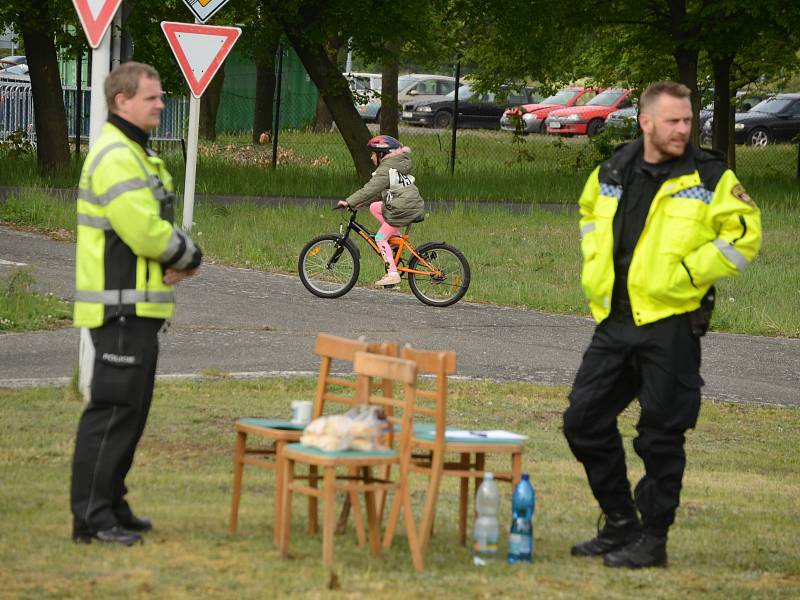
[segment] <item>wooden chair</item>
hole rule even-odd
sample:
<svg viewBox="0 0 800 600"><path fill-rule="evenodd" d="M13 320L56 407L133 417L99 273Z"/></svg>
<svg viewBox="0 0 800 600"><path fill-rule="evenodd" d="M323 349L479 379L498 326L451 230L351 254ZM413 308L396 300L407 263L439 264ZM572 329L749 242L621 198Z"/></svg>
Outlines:
<svg viewBox="0 0 800 600"><path fill-rule="evenodd" d="M328 452L299 444L288 444L282 452L283 467L282 501L281 554L284 559L288 557L290 536L292 494L298 493L323 499L323 539L322 560L326 567L332 566L335 519L335 499L337 491L346 492L351 498L359 494L364 494L367 517L370 552L376 555L381 552L380 523L375 495L379 492L394 491L390 522L396 524L401 510L404 515L404 522L414 566L417 571L422 571L424 566L407 484L410 459L410 445L416 395L416 365L411 361L375 354L359 352L354 357L354 370L357 376L356 399L336 398L331 401L354 406L365 404L381 406L392 412L391 421L399 425L400 434L391 436L393 448L389 450ZM298 463L322 469L323 488L305 485L294 471ZM372 476L372 468L391 466L398 466L399 476L395 482ZM400 399L385 395L388 382L401 384L403 391ZM379 377L384 385L376 391L372 381ZM392 532L387 531L388 543L384 542L384 548L391 544Z"/></svg>
<svg viewBox="0 0 800 600"><path fill-rule="evenodd" d="M427 399L434 402L433 423L416 422L412 442L411 471L427 474L429 479L419 531L421 548L424 554L432 532L441 476L459 477L460 481L459 524L459 543L465 545L467 537L467 514L469 503L469 481L475 479L475 492L484 478L486 455L499 454L510 457L510 471L493 471L495 479L509 482L513 487L521 478L523 443L519 440L510 441L487 437L477 440L448 437L446 428L448 376L456 372L456 356L454 352L440 352L419 350L406 346L401 353L402 358L413 361L417 366L418 374L429 374L435 377L434 390L417 389L418 407ZM459 454L460 460L456 462L446 462L446 454Z"/></svg>
<svg viewBox="0 0 800 600"><path fill-rule="evenodd" d="M244 466L248 465L276 470L276 497L273 536L276 545L280 543L280 533L278 529L282 521L280 513L280 486L283 479L280 472L281 465L280 456L287 443L299 441L304 426L293 424L290 420L246 418L236 421L236 443L234 457L234 472L229 527L230 533L236 534ZM338 387L351 391L355 396L355 380L330 375L332 362L338 360L352 363L356 352L386 352L397 355L397 344L369 344L363 340L353 340L322 333L317 336L314 352L319 355L321 360L312 413L312 419L321 415L324 399ZM318 527L316 498L309 498L309 533L316 533ZM354 517L360 543L364 543L363 527L357 512ZM256 437L269 444L251 447L247 445L248 436Z"/></svg>

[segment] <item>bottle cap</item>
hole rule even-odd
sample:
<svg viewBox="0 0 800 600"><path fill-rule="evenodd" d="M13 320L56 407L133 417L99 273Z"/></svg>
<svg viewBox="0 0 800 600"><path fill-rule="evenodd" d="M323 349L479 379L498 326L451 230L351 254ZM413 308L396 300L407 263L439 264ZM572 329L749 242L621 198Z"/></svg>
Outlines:
<svg viewBox="0 0 800 600"><path fill-rule="evenodd" d="M529 480L529 475L527 472L523 472L521 476L522 480Z"/></svg>
<svg viewBox="0 0 800 600"><path fill-rule="evenodd" d="M484 479L487 480L494 480L494 476L492 472L486 472L484 475Z"/></svg>

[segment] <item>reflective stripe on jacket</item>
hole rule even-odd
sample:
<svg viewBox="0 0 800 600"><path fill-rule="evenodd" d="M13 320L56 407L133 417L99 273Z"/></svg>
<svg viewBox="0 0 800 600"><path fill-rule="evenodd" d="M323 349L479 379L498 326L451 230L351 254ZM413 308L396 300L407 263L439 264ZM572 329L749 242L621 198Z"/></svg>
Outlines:
<svg viewBox="0 0 800 600"><path fill-rule="evenodd" d="M734 173L726 168L717 155L687 147L687 152L654 196L643 230L634 251L628 274L628 291L635 324L641 325L697 309L706 291L718 278L737 275L744 271L757 254L761 243L760 211L741 185ZM614 279L614 217L623 193L622 174L627 163L641 148L641 139L622 148L590 175L579 201L581 244L583 263L581 283L594 318L599 323L609 316Z"/></svg>
<svg viewBox="0 0 800 600"><path fill-rule="evenodd" d="M88 154L81 174L77 207L76 288L73 320L76 327L96 328L116 315L136 315L142 317L166 319L173 316L175 299L173 287L163 283L162 262L178 268L190 251L194 253L194 243L172 224L172 179L160 158L145 152L143 148L110 123L105 123L98 139Z"/></svg>

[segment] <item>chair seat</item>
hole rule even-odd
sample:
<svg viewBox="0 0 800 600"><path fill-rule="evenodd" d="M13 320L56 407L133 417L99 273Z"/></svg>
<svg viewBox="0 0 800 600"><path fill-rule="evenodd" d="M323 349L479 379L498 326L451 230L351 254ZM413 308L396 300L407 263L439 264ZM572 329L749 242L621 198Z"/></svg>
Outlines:
<svg viewBox="0 0 800 600"><path fill-rule="evenodd" d="M243 418L237 420L237 424L241 424L269 429L290 430L303 430L306 425L293 423L292 421L286 420L259 418Z"/></svg>
<svg viewBox="0 0 800 600"><path fill-rule="evenodd" d="M300 443L291 443L286 446L284 450L284 456L293 460L305 458L317 461L322 460L328 460L339 463L343 461L352 460L355 462L374 461L379 462L395 460L400 454L394 450L385 450L363 451L354 450L332 451L325 451L318 448L307 446Z"/></svg>
<svg viewBox="0 0 800 600"><path fill-rule="evenodd" d="M452 431L462 431L457 430L446 429L446 444L494 445L522 445L527 437L519 439L511 439L504 437L497 437L489 435L483 436L468 435L462 436L456 435L452 435ZM435 425L426 423L420 423L418 427L414 424L414 437L422 441L435 441Z"/></svg>

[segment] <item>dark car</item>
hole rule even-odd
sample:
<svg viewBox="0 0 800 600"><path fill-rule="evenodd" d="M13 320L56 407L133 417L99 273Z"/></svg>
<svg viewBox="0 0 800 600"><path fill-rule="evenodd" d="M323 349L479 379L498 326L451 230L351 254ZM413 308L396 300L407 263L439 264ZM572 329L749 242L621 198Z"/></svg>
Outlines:
<svg viewBox="0 0 800 600"><path fill-rule="evenodd" d="M604 130L609 132L610 135L625 139L636 137L639 133L638 112L638 107L635 105L629 107L620 109L609 114L606 120Z"/></svg>
<svg viewBox="0 0 800 600"><path fill-rule="evenodd" d="M791 142L800 135L800 93L785 93L763 100L747 112L739 112L735 113L734 135L735 143L759 147L778 142ZM705 123L702 133L704 139L711 139L713 117Z"/></svg>
<svg viewBox="0 0 800 600"><path fill-rule="evenodd" d="M763 94L759 95L750 94L741 91L736 94L735 107L736 112L746 112L758 103L771 96ZM698 118L698 129L702 131L705 124L713 115L714 111L714 104L710 103L700 110Z"/></svg>
<svg viewBox="0 0 800 600"><path fill-rule="evenodd" d="M518 90L510 90L503 96L492 93L476 93L470 83L458 88L458 126L463 127L499 129L501 116L508 106L531 103L540 98L532 89L524 87ZM431 102L405 103L400 120L406 124L424 125L442 128L449 127L452 122L455 90L440 100Z"/></svg>

